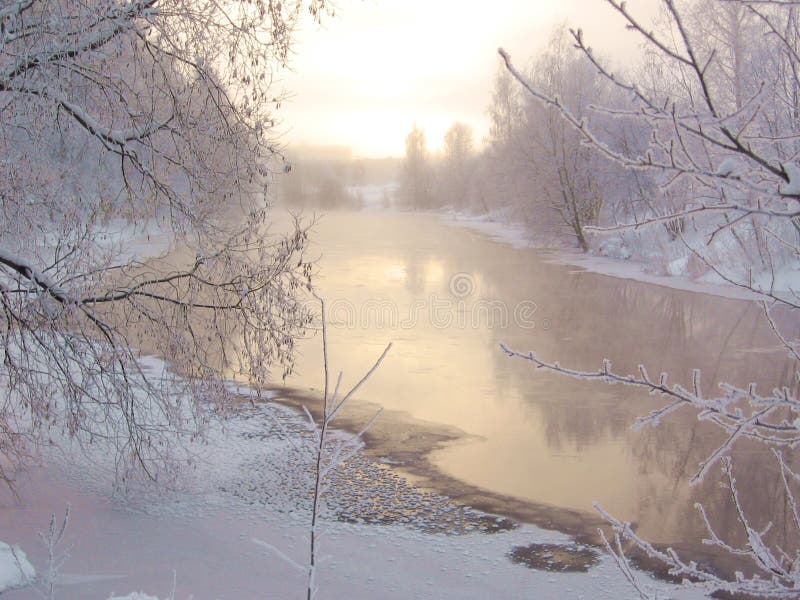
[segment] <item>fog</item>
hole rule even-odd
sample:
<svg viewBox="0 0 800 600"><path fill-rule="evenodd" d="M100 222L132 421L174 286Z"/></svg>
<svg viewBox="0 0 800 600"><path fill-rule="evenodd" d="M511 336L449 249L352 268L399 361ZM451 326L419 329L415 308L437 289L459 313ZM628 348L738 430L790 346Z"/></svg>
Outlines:
<svg viewBox="0 0 800 600"><path fill-rule="evenodd" d="M331 324L341 363L358 371L363 349L394 339L396 352L376 380L374 402L421 423L443 424L460 432L400 467L405 474L448 495L466 498L481 508L587 536L594 530L592 501L631 522L647 540L676 547L727 575L744 564L722 548L707 552L699 542L713 526L731 544L746 539L748 519L785 523L794 492L781 473L792 471L791 436L756 433L758 427L797 428L782 417L783 392L763 401L752 389L783 389L793 403L798 389L798 309L800 229L796 221L800 182L797 103L800 80L786 70L797 61L795 12L772 6L760 12L739 4L707 0L665 5L658 21L654 2L604 3L501 2L484 11L467 3L392 3L342 8L342 23L329 23L325 31L304 31L301 45L306 51L290 81L297 93L286 114L314 115L289 132L296 172L278 183L286 205L323 210L313 247L319 258L320 290L334 307ZM796 548L800 540L796 527L780 526L766 544ZM320 369L318 348L298 363L302 378ZM777 464L759 441L768 439L787 451ZM760 405L775 411L769 425L752 426ZM633 384L622 390L579 379ZM533 322L513 320L522 305ZM696 502L706 507L707 522L692 508ZM569 264L614 277L569 270ZM767 487L768 495L735 492ZM377 440L393 438L383 429Z"/></svg>
<svg viewBox="0 0 800 600"><path fill-rule="evenodd" d="M2 3L0 56L0 307L0 594L15 598L92 597L125 600L165 597L449 598L798 597L800 572L800 3L780 0L502 0L492 3L449 0L128 2L26 0Z"/></svg>
<svg viewBox="0 0 800 600"><path fill-rule="evenodd" d="M594 0L504 0L488 4L476 1L372 0L338 3L335 18L325 20L321 27L307 22L300 33L290 71L281 73L281 82L291 94L279 114L289 142L304 145L350 145L357 157L403 156L403 138L415 121L427 131L433 149L440 149L442 136L453 121L462 121L473 127L478 144L488 134L489 124L486 111L492 79L498 63L497 48L502 46L524 61L546 46L552 28L561 23L583 28L592 45L622 64L630 62L640 43L608 6ZM636 0L626 3L648 22L656 15L657 0Z"/></svg>

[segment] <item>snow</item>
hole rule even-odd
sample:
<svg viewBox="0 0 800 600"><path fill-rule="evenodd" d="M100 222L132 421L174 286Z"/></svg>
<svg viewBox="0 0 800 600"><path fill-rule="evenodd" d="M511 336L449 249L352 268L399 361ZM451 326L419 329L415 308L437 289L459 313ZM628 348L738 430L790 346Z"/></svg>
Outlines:
<svg viewBox="0 0 800 600"><path fill-rule="evenodd" d="M776 290L782 292L788 292L796 297L800 294L800 261L784 265L773 273L762 273L755 277L753 283L755 288L763 291Z"/></svg>
<svg viewBox="0 0 800 600"><path fill-rule="evenodd" d="M136 260L142 260L161 255L169 249L172 241L169 227L162 227L156 220L150 220L142 224L133 224L123 219L114 219L101 228L96 232L98 244L109 249L113 249L120 254L114 258L118 265Z"/></svg>
<svg viewBox="0 0 800 600"><path fill-rule="evenodd" d="M47 467L31 468L19 485L24 503L1 508L0 537L19 540L42 570L48 553L35 534L70 502L70 521L64 543L70 553L57 578L57 598L73 597L148 600L155 598L210 598L301 597L306 587L306 570L288 568L287 562L307 565L314 435L307 418L280 404L248 402L225 424L212 424L206 440L189 449L199 458L172 491L137 489L123 500L107 496L112 477L102 461L114 462L98 444L87 458L63 444L64 450L46 457ZM526 525L489 534L480 527L498 519L458 505L445 497L417 489L383 464L360 453L328 480L320 529L319 598L441 599L502 598L619 598L633 595L613 559L604 555L587 573L561 573L533 570L510 561L512 549L533 543L574 545L570 536ZM662 596L685 599L702 598L700 592L657 581L642 573L642 579ZM37 590L26 588L8 592L9 600L37 599ZM158 375L167 367L159 360L148 356L143 368ZM229 384L243 391L243 401L251 395L239 384Z"/></svg>
<svg viewBox="0 0 800 600"><path fill-rule="evenodd" d="M739 172L741 168L741 164L739 160L735 157L726 157L722 162L717 169L716 174L720 176L726 176L735 175Z"/></svg>
<svg viewBox="0 0 800 600"><path fill-rule="evenodd" d="M669 262L666 267L666 270L669 275L674 277L681 276L685 276L689 270L687 270L689 259L689 255L685 256L679 257Z"/></svg>
<svg viewBox="0 0 800 600"><path fill-rule="evenodd" d="M590 272L687 291L735 299L758 300L763 299L759 294L730 284L712 271L693 279L688 273L689 257L687 253L668 260L664 266L664 274L655 272L653 265L664 258L658 251L651 252L646 261L633 260L630 248L617 237L611 237L602 243L599 250L601 254L585 253L572 249L548 249L546 259L555 263L575 266ZM539 246L521 224L503 222L486 215L463 215L455 213L438 214L442 222L448 225L461 227L482 233L493 240L517 248L538 248ZM787 265L775 273L774 282L770 274L763 274L754 282L764 290L773 289L791 294L800 292L800 263Z"/></svg>
<svg viewBox="0 0 800 600"><path fill-rule="evenodd" d="M598 251L601 255L613 258L618 258L622 260L631 260L633 253L621 236L612 236L601 243L598 249Z"/></svg>
<svg viewBox="0 0 800 600"><path fill-rule="evenodd" d="M784 163L782 166L789 178L789 182L782 185L781 184L780 193L786 195L800 195L800 166L796 163Z"/></svg>
<svg viewBox="0 0 800 600"><path fill-rule="evenodd" d="M729 284L714 274L710 273L698 279L690 279L681 269L686 265L681 258L667 264L674 270L675 275L660 275L648 271L646 265L637 261L625 261L617 259L576 252L561 251L556 253L549 259L553 262L576 266L591 272L662 286L674 289L717 296L726 298L748 300L759 300L760 296L755 293Z"/></svg>
<svg viewBox="0 0 800 600"><path fill-rule="evenodd" d="M0 541L0 593L15 588L25 585L35 577L35 570L27 558L27 555L17 546L12 546Z"/></svg>
<svg viewBox="0 0 800 600"><path fill-rule="evenodd" d="M52 295L63 298L69 298L65 291L57 285L48 277L41 272L30 262L10 251L0 246L0 261L10 266L13 265L15 269L26 270L30 273L30 279L46 288Z"/></svg>
<svg viewBox="0 0 800 600"><path fill-rule="evenodd" d="M479 232L496 241L507 244L515 248L525 248L534 246L534 242L524 227L519 224L505 222L501 216L483 215L471 215L456 212L438 213L441 223L451 226L457 226Z"/></svg>
<svg viewBox="0 0 800 600"><path fill-rule="evenodd" d="M57 489L76 499L72 527L67 536L76 543L64 570L83 572L114 569L126 573L122 580L64 584L57 587L57 597L150 599L169 596L176 570L175 598L214 598L239 600L260 597L302 597L306 584L305 573L291 568L272 551L252 542L251 537L266 541L298 563L305 563L308 527L298 519L287 518L268 505L249 507L229 505L215 514L155 517L111 504L58 484ZM588 573L561 573L536 571L512 563L507 556L514 547L533 543L572 544L566 535L526 526L515 530L491 535L476 533L461 535L428 534L409 527L348 524L328 521L323 525L322 556L317 577L320 588L318 598L406 599L410 598L452 600L461 599L534 597L543 599L580 598L615 599L633 596L612 558L605 556ZM704 597L699 592L643 578L665 597L688 599ZM8 596L10 600L37 599L33 590L18 590ZM127 596L112 595L121 588L144 590Z"/></svg>

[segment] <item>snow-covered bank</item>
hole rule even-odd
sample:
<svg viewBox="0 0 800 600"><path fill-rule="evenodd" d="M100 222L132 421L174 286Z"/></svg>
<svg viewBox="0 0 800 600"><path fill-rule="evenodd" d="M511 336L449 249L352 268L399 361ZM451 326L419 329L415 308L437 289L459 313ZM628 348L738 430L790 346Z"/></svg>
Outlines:
<svg viewBox="0 0 800 600"><path fill-rule="evenodd" d="M471 215L454 212L435 213L445 225L458 226L479 232L498 242L505 243L517 248L537 247L529 232L520 223L507 222L502 215L495 216L491 215Z"/></svg>
<svg viewBox="0 0 800 600"><path fill-rule="evenodd" d="M96 229L97 244L113 252L115 261L121 264L133 261L143 261L163 254L169 250L173 235L167 226L160 223L154 219L138 224L130 223L122 219L115 219Z"/></svg>
<svg viewBox="0 0 800 600"><path fill-rule="evenodd" d="M0 542L0 593L16 588L24 586L36 576L35 570L28 560L24 551L17 546L10 546L4 542Z"/></svg>
<svg viewBox="0 0 800 600"><path fill-rule="evenodd" d="M253 538L266 541L302 565L306 551L305 528L266 507L221 509L215 515L154 517L115 507L100 497L79 497L69 540L75 544L57 587L57 598L107 598L116 591L135 590L162 598L171 597L174 577L176 598L221 598L241 600L269 597L280 598L304 598L305 572L292 567L273 552L254 543ZM532 570L512 563L506 555L515 547L537 542L570 545L565 536L528 527L496 535L474 534L455 536L425 534L406 527L327 523L322 549L325 556L318 574L319 598L430 598L443 599L490 598L615 599L633 596L611 558L604 557L586 573L558 573ZM701 594L658 583L654 585L664 597L699 598ZM32 589L22 589L7 593L10 600L25 600L38 597ZM82 492L58 486L57 490L75 496ZM105 572L119 576L113 580L97 576ZM44 516L44 511L30 511L29 517ZM46 501L59 502L52 492Z"/></svg>
<svg viewBox="0 0 800 600"><path fill-rule="evenodd" d="M588 254L575 250L559 250L552 252L549 258L552 262L579 267L587 271L666 287L674 289L707 294L728 298L750 300L761 300L761 296L746 289L729 284L723 281L717 283L701 280L694 280L684 274L662 275L648 271L646 264L636 261L599 255L592 253Z"/></svg>
<svg viewBox="0 0 800 600"><path fill-rule="evenodd" d="M488 215L465 215L453 212L436 215L445 225L462 227L479 232L500 243L508 244L515 248L536 248L542 250L548 260L556 263L575 266L596 273L658 285L675 289L708 294L729 298L752 300L761 300L764 296L727 282L711 271L697 278L690 277L687 257L678 257L668 263L663 274L656 271L652 264L632 259L623 247L615 248L613 244L605 244L602 248L606 255L594 251L587 254L575 249L549 248L533 239L530 232L518 223L506 222L501 218ZM771 286L774 291L790 294L800 293L800 261L793 265L788 265L775 273L774 282L762 277L754 281L755 285L767 290Z"/></svg>
<svg viewBox="0 0 800 600"><path fill-rule="evenodd" d="M205 442L192 447L198 457L191 470L184 473L177 491L153 493L141 488L123 501L108 497L111 473L102 464L106 459L100 447L87 458L72 450L47 457L48 467L30 470L20 481L21 505L10 500L1 506L0 538L23 547L40 574L47 572L47 550L36 536L55 514L63 513L66 502L71 504L69 528L57 555L70 554L57 577L56 598L107 598L135 591L161 598L300 598L305 592L307 557L313 431L306 418L278 404L243 402L241 410L224 424L213 425ZM493 518L460 506L445 497L419 490L400 479L387 467L361 455L340 467L326 491L318 598L620 598L634 595L611 558L603 555L585 574L535 570L513 563L508 556L516 549L533 544L554 544L568 549L575 544L565 535L528 526L486 534L480 526ZM681 589L643 576L663 597L702 598L698 591ZM40 597L31 587L6 592L9 600L23 600ZM149 371L159 372L158 360L146 360ZM253 540L261 540L280 552L268 549Z"/></svg>

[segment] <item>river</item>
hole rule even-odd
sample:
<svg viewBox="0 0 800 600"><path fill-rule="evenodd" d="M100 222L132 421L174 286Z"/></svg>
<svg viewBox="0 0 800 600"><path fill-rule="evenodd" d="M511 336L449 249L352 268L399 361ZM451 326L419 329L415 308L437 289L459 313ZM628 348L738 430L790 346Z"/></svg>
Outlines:
<svg viewBox="0 0 800 600"><path fill-rule="evenodd" d="M385 410L366 436L367 454L337 468L337 480L323 495L329 503L323 522L325 560L319 575L324 597L403 598L569 597L620 598L631 592L613 560L604 556L586 573L561 573L524 568L509 559L517 549L549 556L553 546L587 552L584 541L597 542L595 501L653 542L672 545L692 558L727 569L732 565L699 543L705 532L693 503L702 501L719 533L741 541L736 512L716 470L700 485L688 485L698 465L721 441L719 433L689 410L676 412L655 428L630 429L635 420L662 403L633 388L586 382L535 369L530 363L504 356L500 342L576 369L597 369L605 357L622 373L634 372L641 362L653 374L666 370L672 382L689 384L694 367L701 369L704 393L711 393L720 381L768 386L791 383L792 366L766 324L758 304L596 274L556 262L557 255L505 245L472 230L447 225L434 215L384 212L331 212L317 220L309 253L316 258L316 284L328 307L330 367L344 370L344 386L355 383L391 341L391 353L336 422L340 428L359 430L380 406ZM103 447L51 449L42 467L30 467L19 480L19 497L0 493L0 539L19 544L43 573L49 550L35 536L69 501L68 560L58 579L60 598L107 598L112 591L141 589L164 597L228 598L297 597L305 590L305 568L289 569L282 556L305 565L313 455L307 451L312 440L303 417L276 404L243 401L224 423L211 422L206 438L187 444L193 459L173 490L145 486L120 499L108 497L116 463ZM773 521L771 535L786 549L797 543L775 459L761 449L738 445L734 465L744 508L758 529ZM284 403L308 406L314 413L322 384L321 335L313 330L299 343L296 369L275 396ZM701 594L650 581L667 597L694 598ZM151 357L145 367L156 380L167 365ZM28 600L39 595L30 587L9 592L9 598ZM523 526L463 508L463 504L512 519ZM271 551L251 541L266 540Z"/></svg>
<svg viewBox="0 0 800 600"><path fill-rule="evenodd" d="M469 500L483 492L494 500L483 506L578 535L596 522L593 501L622 520L633 522L648 540L706 554L699 542L705 533L693 503L703 502L720 531L737 538L737 518L717 468L699 485L688 484L698 465L721 441L719 433L689 410L678 411L655 428L631 429L635 421L663 402L636 389L577 380L535 369L530 363L505 357L500 342L575 369L597 370L606 357L621 374L635 373L642 363L651 374L668 373L671 382L690 385L693 369L701 369L703 392L713 393L721 381L743 386L753 381L768 389L792 382L792 364L777 342L756 302L687 291L596 274L555 262L553 255L499 243L475 231L446 225L435 216L385 212L332 212L321 217L314 228L310 255L318 258L316 283L328 306L330 366L344 371L346 383L360 377L389 341L394 344L389 356L358 397L419 423L461 432L431 447L424 476L410 464L398 466L424 485ZM736 476L743 488L761 490L745 499L749 509L775 521L775 536L791 536L777 465L744 444L737 449ZM321 338L317 335L301 342L296 369L286 385L300 389L321 388Z"/></svg>

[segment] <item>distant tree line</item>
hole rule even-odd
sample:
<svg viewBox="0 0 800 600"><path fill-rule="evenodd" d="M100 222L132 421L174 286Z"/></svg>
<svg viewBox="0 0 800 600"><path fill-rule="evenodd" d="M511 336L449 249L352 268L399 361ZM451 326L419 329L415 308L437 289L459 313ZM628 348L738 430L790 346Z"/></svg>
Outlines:
<svg viewBox="0 0 800 600"><path fill-rule="evenodd" d="M692 67L645 39L641 59L612 75L605 60L580 44L563 25L554 30L546 47L519 72L549 103L521 88L502 64L497 71L487 112L491 128L480 152L475 150L469 128L456 122L445 137L443 157L434 158L426 150L424 133L415 125L406 140L406 159L398 195L398 203L415 209L449 207L526 224L534 239L654 262L666 272L677 259L695 276L712 270L705 259L723 257L736 280L747 280L750 270L770 275L797 258L793 250L800 241L800 219L767 223L771 214L717 210L694 213L691 209L713 203L757 202L759 183L748 183L747 155L736 154L737 143L769 148L769 156L778 166L797 160L800 117L796 7L769 3L770 14L755 10L746 2L698 1L681 3L682 25L692 41L692 51L703 68L702 86L693 77ZM706 126L699 113L710 110L703 97L713 97L712 115L727 115L732 128L710 141L692 134ZM658 228L622 228L610 235L597 236L591 231L645 220L658 219ZM675 26L665 14L654 30L674 38Z"/></svg>
<svg viewBox="0 0 800 600"><path fill-rule="evenodd" d="M504 68L499 68L494 81L491 102L487 109L490 120L490 133L481 152L475 150L471 128L457 121L445 134L442 157L432 158L427 151L424 132L415 125L406 138L406 159L400 186L400 204L414 209L450 207L456 210L483 213L505 213L508 218L526 223L540 234L573 238L584 251L590 248L583 227L598 224L610 190L629 193L628 173L581 143L580 135L564 124L555 111L523 95ZM560 98L579 119L590 118L591 103L613 103L615 92L593 67L573 52L565 28L561 27L554 32L547 49L532 61L528 74L537 86ZM592 121L612 129L611 117L591 114ZM622 143L626 143L631 133L623 129L619 134Z"/></svg>
<svg viewBox="0 0 800 600"><path fill-rule="evenodd" d="M444 135L442 157L432 157L427 148L425 132L415 124L405 139L406 155L401 174L397 200L401 206L418 210L447 207L461 210L470 208L474 191L473 170L477 163L477 156L474 148L472 128L460 122L455 122Z"/></svg>
<svg viewBox="0 0 800 600"><path fill-rule="evenodd" d="M278 181L278 196L285 205L298 208L336 209L361 208L364 202L363 194L366 187L385 184L396 180L400 160L395 158L378 159L353 157L350 147L296 147L287 152L287 171ZM386 204L390 203L387 197Z"/></svg>

